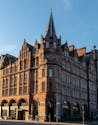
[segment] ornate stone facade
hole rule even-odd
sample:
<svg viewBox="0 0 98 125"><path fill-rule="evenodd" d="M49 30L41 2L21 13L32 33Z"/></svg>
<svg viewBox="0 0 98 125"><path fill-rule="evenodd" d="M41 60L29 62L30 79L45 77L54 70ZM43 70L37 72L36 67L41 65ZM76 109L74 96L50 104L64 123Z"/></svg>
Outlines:
<svg viewBox="0 0 98 125"><path fill-rule="evenodd" d="M41 41L39 44L36 40L34 46L28 44L25 39L18 58L12 58L5 59L0 57L0 89L0 117L8 117L16 119L27 119L30 115L33 119L46 120L51 121L58 120L63 121L71 119L80 119L82 116L82 107L84 107L85 117L89 116L93 116L96 111L97 106L97 102L96 75L94 60L94 55L93 51L87 53L85 48L75 49L74 45L68 46L67 42L63 44L61 42L61 38L57 38L54 25L52 13L51 13L47 30L45 37L41 36ZM4 55L5 58L7 55Z"/></svg>

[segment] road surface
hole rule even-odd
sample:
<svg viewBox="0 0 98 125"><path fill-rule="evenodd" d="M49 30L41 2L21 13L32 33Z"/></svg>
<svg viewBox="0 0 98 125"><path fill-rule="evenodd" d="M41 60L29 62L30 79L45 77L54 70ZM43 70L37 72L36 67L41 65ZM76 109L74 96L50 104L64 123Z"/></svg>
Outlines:
<svg viewBox="0 0 98 125"><path fill-rule="evenodd" d="M51 123L47 122L49 123L41 122L27 121L11 120L0 120L0 125L83 125L82 123ZM86 122L84 125L98 125L98 122L92 122L88 124Z"/></svg>

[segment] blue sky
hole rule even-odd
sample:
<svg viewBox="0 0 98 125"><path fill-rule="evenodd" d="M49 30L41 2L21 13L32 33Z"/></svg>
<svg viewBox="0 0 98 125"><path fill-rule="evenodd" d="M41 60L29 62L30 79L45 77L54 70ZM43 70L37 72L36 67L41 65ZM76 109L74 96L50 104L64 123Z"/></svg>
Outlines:
<svg viewBox="0 0 98 125"><path fill-rule="evenodd" d="M69 44L73 44L78 48L86 46L88 51L92 49L94 44L95 45L96 45L98 49L98 0L0 0L0 53L9 53L13 55L18 56L20 50L22 46L24 38L26 38L27 42L33 45L36 39L40 42L40 38L41 34L45 35L46 30L48 23L51 8L52 8L55 26L58 37L61 35L62 40L62 44L63 43L67 40Z"/></svg>

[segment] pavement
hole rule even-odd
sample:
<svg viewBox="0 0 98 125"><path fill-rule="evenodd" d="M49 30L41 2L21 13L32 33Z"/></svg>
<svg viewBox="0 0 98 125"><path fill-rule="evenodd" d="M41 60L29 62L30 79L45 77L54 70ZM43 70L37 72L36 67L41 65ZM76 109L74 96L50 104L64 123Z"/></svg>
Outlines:
<svg viewBox="0 0 98 125"><path fill-rule="evenodd" d="M60 123L54 122L42 122L34 121L30 120L32 121L28 120L30 121L20 120L6 120L2 119L4 120L0 120L0 125L82 125L84 124L81 122L68 122L64 123L58 122ZM84 125L98 125L98 121L94 121L90 122L85 122L85 124Z"/></svg>

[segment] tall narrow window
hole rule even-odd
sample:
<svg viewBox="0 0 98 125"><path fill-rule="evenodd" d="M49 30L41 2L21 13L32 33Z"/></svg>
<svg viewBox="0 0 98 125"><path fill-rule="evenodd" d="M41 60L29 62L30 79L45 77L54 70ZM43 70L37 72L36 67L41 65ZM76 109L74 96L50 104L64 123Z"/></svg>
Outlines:
<svg viewBox="0 0 98 125"><path fill-rule="evenodd" d="M42 77L45 77L45 69L42 69Z"/></svg>
<svg viewBox="0 0 98 125"><path fill-rule="evenodd" d="M24 69L23 68L23 65L21 60L20 65L20 70Z"/></svg>
<svg viewBox="0 0 98 125"><path fill-rule="evenodd" d="M13 93L13 89L11 87L10 89L10 95L14 94Z"/></svg>
<svg viewBox="0 0 98 125"><path fill-rule="evenodd" d="M39 58L37 56L36 61L36 66L40 65L39 64Z"/></svg>
<svg viewBox="0 0 98 125"><path fill-rule="evenodd" d="M28 58L27 57L27 52L25 50L24 55L24 59Z"/></svg>
<svg viewBox="0 0 98 125"><path fill-rule="evenodd" d="M32 66L36 66L35 59L34 57L32 60Z"/></svg>
<svg viewBox="0 0 98 125"><path fill-rule="evenodd" d="M38 70L36 70L35 73L35 78L38 79Z"/></svg>
<svg viewBox="0 0 98 125"><path fill-rule="evenodd" d="M24 69L27 69L28 63L27 65L27 60L24 60Z"/></svg>
<svg viewBox="0 0 98 125"><path fill-rule="evenodd" d="M14 89L14 95L18 94L17 93L17 89L15 87Z"/></svg>
<svg viewBox="0 0 98 125"><path fill-rule="evenodd" d="M65 49L64 56L66 57L70 56L69 55L68 51L66 50Z"/></svg>
<svg viewBox="0 0 98 125"><path fill-rule="evenodd" d="M17 81L17 76L14 76L14 84L16 87Z"/></svg>
<svg viewBox="0 0 98 125"><path fill-rule="evenodd" d="M49 69L49 77L52 77L53 75L53 69Z"/></svg>
<svg viewBox="0 0 98 125"><path fill-rule="evenodd" d="M22 87L19 87L19 93L21 96L22 93L22 89L23 91Z"/></svg>
<svg viewBox="0 0 98 125"><path fill-rule="evenodd" d="M45 82L42 82L42 92L45 92Z"/></svg>
<svg viewBox="0 0 98 125"><path fill-rule="evenodd" d="M5 94L7 97L8 93L8 89L6 89Z"/></svg>
<svg viewBox="0 0 98 125"><path fill-rule="evenodd" d="M24 82L23 81L23 76L24 75L20 74L20 83Z"/></svg>
<svg viewBox="0 0 98 125"><path fill-rule="evenodd" d="M2 90L2 96L4 96L4 90Z"/></svg>
<svg viewBox="0 0 98 125"><path fill-rule="evenodd" d="M36 93L38 93L38 81L36 81Z"/></svg>
<svg viewBox="0 0 98 125"><path fill-rule="evenodd" d="M67 51L66 52L65 50L64 55L67 56Z"/></svg>
<svg viewBox="0 0 98 125"><path fill-rule="evenodd" d="M28 74L24 73L24 82L27 82L27 75Z"/></svg>
<svg viewBox="0 0 98 125"><path fill-rule="evenodd" d="M27 92L27 86L24 86L23 90L23 94L26 94Z"/></svg>
<svg viewBox="0 0 98 125"><path fill-rule="evenodd" d="M10 86L13 86L13 83L14 79L11 75L10 80Z"/></svg>
<svg viewBox="0 0 98 125"><path fill-rule="evenodd" d="M53 48L56 49L56 42L53 43Z"/></svg>
<svg viewBox="0 0 98 125"><path fill-rule="evenodd" d="M52 90L52 82L50 80L49 84L49 88L48 89L50 93Z"/></svg>
<svg viewBox="0 0 98 125"><path fill-rule="evenodd" d="M49 48L49 42L46 42L46 48Z"/></svg>
<svg viewBox="0 0 98 125"><path fill-rule="evenodd" d="M6 80L6 87L8 87L8 77Z"/></svg>
<svg viewBox="0 0 98 125"><path fill-rule="evenodd" d="M12 73L12 67L10 67L10 73Z"/></svg>

